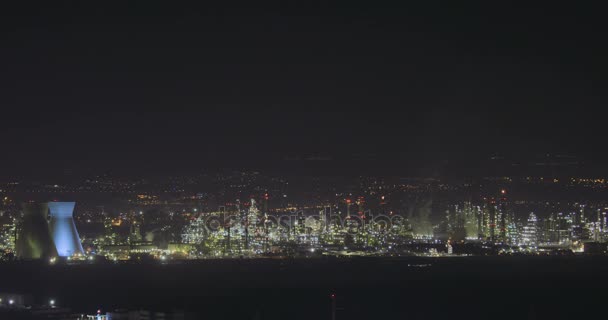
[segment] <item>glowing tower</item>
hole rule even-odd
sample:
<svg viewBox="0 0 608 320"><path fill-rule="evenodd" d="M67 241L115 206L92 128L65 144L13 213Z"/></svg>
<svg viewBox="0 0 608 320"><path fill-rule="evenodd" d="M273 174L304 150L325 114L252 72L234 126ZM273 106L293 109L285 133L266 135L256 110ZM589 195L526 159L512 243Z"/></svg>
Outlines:
<svg viewBox="0 0 608 320"><path fill-rule="evenodd" d="M73 211L75 206L75 202L49 202L48 206L50 213L49 229L59 256L64 257L68 257L77 254L83 255L84 253L80 239L73 220Z"/></svg>

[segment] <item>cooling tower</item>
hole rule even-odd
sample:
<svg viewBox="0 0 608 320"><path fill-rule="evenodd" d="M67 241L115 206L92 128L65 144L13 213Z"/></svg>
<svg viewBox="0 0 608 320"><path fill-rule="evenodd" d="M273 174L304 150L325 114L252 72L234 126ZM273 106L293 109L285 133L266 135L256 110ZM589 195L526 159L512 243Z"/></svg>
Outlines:
<svg viewBox="0 0 608 320"><path fill-rule="evenodd" d="M73 211L75 206L75 202L49 202L48 206L50 213L49 229L57 251L58 255L62 257L68 257L77 254L84 254L81 242L73 220Z"/></svg>
<svg viewBox="0 0 608 320"><path fill-rule="evenodd" d="M46 203L25 203L22 205L23 211L23 218L21 222L16 242L16 256L23 259L37 259L48 258L57 256L57 251L49 231L48 224L46 218L48 211L48 207Z"/></svg>

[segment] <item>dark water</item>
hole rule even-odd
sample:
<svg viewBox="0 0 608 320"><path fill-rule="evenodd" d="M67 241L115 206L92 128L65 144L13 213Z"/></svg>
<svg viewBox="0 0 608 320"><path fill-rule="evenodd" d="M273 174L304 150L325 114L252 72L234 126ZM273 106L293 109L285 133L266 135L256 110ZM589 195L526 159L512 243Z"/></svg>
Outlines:
<svg viewBox="0 0 608 320"><path fill-rule="evenodd" d="M331 311L330 293L336 293L338 310L335 319L581 319L604 315L608 280L608 257L468 257L464 258L354 259L310 260L220 260L178 264L99 265L49 266L30 263L0 264L2 291L29 293L40 303L52 297L61 305L70 307L77 311L92 313L99 308L109 312L114 308L146 308L159 311L177 309L187 310L208 319L330 319ZM415 267L420 264L431 264L431 267Z"/></svg>

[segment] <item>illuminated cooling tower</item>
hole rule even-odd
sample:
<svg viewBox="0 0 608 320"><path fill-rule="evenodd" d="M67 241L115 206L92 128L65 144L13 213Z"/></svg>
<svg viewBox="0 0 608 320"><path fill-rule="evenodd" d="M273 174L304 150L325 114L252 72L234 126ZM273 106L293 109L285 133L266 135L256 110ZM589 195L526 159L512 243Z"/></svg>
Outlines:
<svg viewBox="0 0 608 320"><path fill-rule="evenodd" d="M57 251L58 255L62 257L67 257L76 254L84 254L81 242L73 220L73 211L75 206L75 202L49 202L48 206L50 213L49 229Z"/></svg>
<svg viewBox="0 0 608 320"><path fill-rule="evenodd" d="M53 240L50 234L46 218L48 211L48 207L46 203L23 203L23 218L19 228L16 241L16 256L23 259L36 259L56 257L57 253Z"/></svg>

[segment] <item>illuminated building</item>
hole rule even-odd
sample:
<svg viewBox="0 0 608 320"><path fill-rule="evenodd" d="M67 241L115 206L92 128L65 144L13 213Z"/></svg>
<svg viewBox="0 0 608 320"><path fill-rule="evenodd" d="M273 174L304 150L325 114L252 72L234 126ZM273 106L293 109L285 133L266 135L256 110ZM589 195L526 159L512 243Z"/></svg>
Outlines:
<svg viewBox="0 0 608 320"><path fill-rule="evenodd" d="M0 225L0 251L3 250L7 252L14 252L15 248L16 225L16 221L13 217L10 222Z"/></svg>
<svg viewBox="0 0 608 320"><path fill-rule="evenodd" d="M258 226L260 223L260 213L257 207L254 199L251 199L251 201L247 216L247 221L245 230L246 234L246 247L249 248L252 244L255 248L256 237L258 236Z"/></svg>
<svg viewBox="0 0 608 320"><path fill-rule="evenodd" d="M488 206L489 210L489 238L493 241L497 240L496 239L495 231L496 227L496 213L497 209L495 205L495 201L491 201L493 202Z"/></svg>
<svg viewBox="0 0 608 320"><path fill-rule="evenodd" d="M521 244L531 246L536 246L538 243L538 221L536 215L533 213L531 213L527 221L527 224L524 226L521 239Z"/></svg>
<svg viewBox="0 0 608 320"><path fill-rule="evenodd" d="M465 212L460 206L456 205L452 209L448 211L448 232L449 236L452 240L456 242L465 240L466 236L466 227L465 229L466 221Z"/></svg>
<svg viewBox="0 0 608 320"><path fill-rule="evenodd" d="M263 214L267 215L268 213L268 206L269 198L269 194L266 192L264 195L264 203Z"/></svg>
<svg viewBox="0 0 608 320"><path fill-rule="evenodd" d="M184 231L182 235L182 241L187 244L199 244L203 242L205 238L207 233L207 229L205 224L205 220L203 216L200 216L185 227Z"/></svg>
<svg viewBox="0 0 608 320"><path fill-rule="evenodd" d="M103 217L104 215L104 236L102 240L102 242L104 246L109 245L116 245L118 241L117 236L117 235L113 230L112 219L103 212L102 213Z"/></svg>
<svg viewBox="0 0 608 320"><path fill-rule="evenodd" d="M499 196L497 198L497 210L498 216L496 220L498 224L499 230L498 240L502 242L506 242L508 238L507 236L508 216L507 209L507 205L506 190L502 189Z"/></svg>
<svg viewBox="0 0 608 320"><path fill-rule="evenodd" d="M25 259L34 259L49 258L58 256L67 257L77 254L83 255L84 253L80 239L73 220L73 211L75 204L74 202L51 202L49 203L27 203L23 205L23 219L19 227L16 242L16 249L17 257ZM47 215L51 220L47 221Z"/></svg>
<svg viewBox="0 0 608 320"><path fill-rule="evenodd" d="M477 233L478 239L482 239L485 238L485 227L484 220L485 216L484 212L486 212L479 207L477 207Z"/></svg>
<svg viewBox="0 0 608 320"><path fill-rule="evenodd" d="M346 216L343 218L348 219L351 215L350 208L352 204L352 203L351 199L347 199L345 200L346 204Z"/></svg>
<svg viewBox="0 0 608 320"><path fill-rule="evenodd" d="M364 215L365 198L363 196L359 196L357 199L356 203L358 207L358 212L357 212L360 217L363 217Z"/></svg>
<svg viewBox="0 0 608 320"><path fill-rule="evenodd" d="M463 216L464 214L464 226L467 239L477 239L479 232L478 226L479 228L478 221L478 212L479 208L474 206L469 202L465 202Z"/></svg>
<svg viewBox="0 0 608 320"><path fill-rule="evenodd" d="M556 222L555 231L557 235L557 244L566 244L571 242L571 233L572 219L571 215L564 215L562 212L557 214Z"/></svg>
<svg viewBox="0 0 608 320"><path fill-rule="evenodd" d="M84 255L84 250L83 250L79 235L76 229L73 218L73 211L75 206L75 202L49 202L48 206L50 213L49 229L59 256L63 257L67 257L79 254L80 255Z"/></svg>
<svg viewBox="0 0 608 320"><path fill-rule="evenodd" d="M130 232L129 238L130 242L139 242L143 240L141 233L140 223L137 221L132 221L131 225L130 226Z"/></svg>
<svg viewBox="0 0 608 320"><path fill-rule="evenodd" d="M332 229L335 224L337 224L340 217L340 213L339 210L337 215L334 215L333 208L332 206L325 206L323 210L323 213L324 219L322 220L324 224L325 228L324 233L329 233Z"/></svg>
<svg viewBox="0 0 608 320"><path fill-rule="evenodd" d="M514 219L511 219L509 223L507 225L507 239L510 244L517 244L521 242L520 237L519 230L517 225L514 221Z"/></svg>

